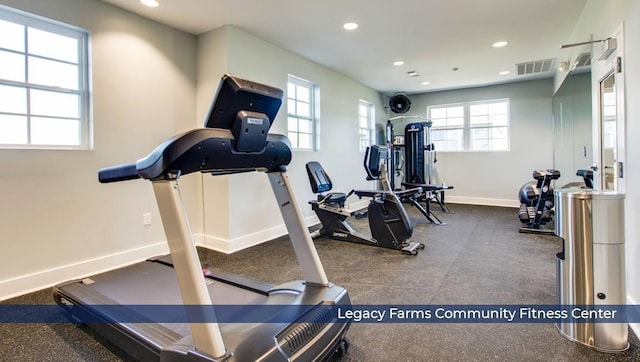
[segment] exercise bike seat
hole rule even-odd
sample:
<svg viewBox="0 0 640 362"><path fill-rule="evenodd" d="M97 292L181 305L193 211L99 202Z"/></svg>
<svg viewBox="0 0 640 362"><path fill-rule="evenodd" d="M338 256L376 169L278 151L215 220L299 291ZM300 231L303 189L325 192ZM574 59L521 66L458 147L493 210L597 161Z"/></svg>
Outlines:
<svg viewBox="0 0 640 362"><path fill-rule="evenodd" d="M343 208L348 195L341 192L330 192L332 189L332 181L319 162L311 161L306 164L306 168L313 193L318 194L318 201L329 204L337 204Z"/></svg>

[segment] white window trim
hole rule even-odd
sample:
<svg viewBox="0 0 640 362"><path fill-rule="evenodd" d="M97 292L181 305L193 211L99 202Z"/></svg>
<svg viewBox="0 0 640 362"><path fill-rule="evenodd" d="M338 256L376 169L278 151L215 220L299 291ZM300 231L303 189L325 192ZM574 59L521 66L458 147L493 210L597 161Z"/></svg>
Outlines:
<svg viewBox="0 0 640 362"><path fill-rule="evenodd" d="M0 85L16 86L27 89L34 89L75 94L79 95L80 101L79 107L80 133L80 143L76 145L34 144L8 144L0 143L0 148L9 149L51 149L74 150L93 150L93 132L90 63L90 34L88 30L5 6L0 5L0 19L48 32L78 39L78 90L66 90L62 88L0 79ZM26 115L29 120L32 116L28 108ZM19 52L21 54L29 54L25 47L25 53ZM37 56L43 59L47 57ZM28 120L29 126L32 121ZM12 50L4 49L11 52Z"/></svg>
<svg viewBox="0 0 640 362"><path fill-rule="evenodd" d="M287 82L287 89L289 83L300 85L311 88L311 94L310 111L311 117L307 118L289 112L288 105L287 106L287 118L292 117L311 120L311 147L309 148L292 147L292 150L297 151L318 151L320 147L319 107L320 99L320 92L319 87L316 83L288 73ZM287 121L287 134L291 132L288 127L288 118ZM287 104L289 99L289 94L287 94ZM293 133L301 133L296 131Z"/></svg>
<svg viewBox="0 0 640 362"><path fill-rule="evenodd" d="M368 147L375 142L375 107L372 103L365 100L360 99L358 103L358 134L359 152L365 152L367 147ZM368 136L368 145L363 145L360 141L360 132L364 129L360 124L360 119L363 115L360 112L360 106L364 106L368 109L367 120L367 125L366 129Z"/></svg>
<svg viewBox="0 0 640 362"><path fill-rule="evenodd" d="M460 102L427 106L426 109L427 118L431 118L431 109L436 108L440 108L462 106L464 123L462 127L458 126L448 127L432 127L432 130L445 129L450 130L459 129L463 130L463 150L436 150L440 152L509 152L511 144L511 123L510 98L498 98L500 99L495 99L476 101ZM507 148L503 150L471 150L471 129L476 128L483 128L481 127L472 127L470 124L470 105L481 104L499 103L502 102L507 102Z"/></svg>

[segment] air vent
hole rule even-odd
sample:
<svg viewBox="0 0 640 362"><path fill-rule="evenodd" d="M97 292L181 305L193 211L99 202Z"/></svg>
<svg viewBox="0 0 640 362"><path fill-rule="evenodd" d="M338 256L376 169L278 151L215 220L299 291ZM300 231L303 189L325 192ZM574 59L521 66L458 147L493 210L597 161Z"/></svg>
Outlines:
<svg viewBox="0 0 640 362"><path fill-rule="evenodd" d="M575 67L589 66L591 63L591 54L592 53L588 52L587 53L583 53L579 54L575 62Z"/></svg>
<svg viewBox="0 0 640 362"><path fill-rule="evenodd" d="M553 69L553 66L555 62L555 59L543 59L545 60L540 60L524 63L516 64L517 71L517 75L523 75L534 74L538 73L547 72Z"/></svg>

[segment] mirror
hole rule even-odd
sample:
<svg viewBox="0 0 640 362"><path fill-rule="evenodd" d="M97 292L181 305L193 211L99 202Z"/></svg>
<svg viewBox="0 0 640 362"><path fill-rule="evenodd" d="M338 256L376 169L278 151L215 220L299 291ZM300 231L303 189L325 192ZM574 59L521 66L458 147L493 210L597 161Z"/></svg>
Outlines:
<svg viewBox="0 0 640 362"><path fill-rule="evenodd" d="M576 175L577 169L588 169L593 162L593 140L591 74L591 46L586 46L571 64L571 70L554 96L552 101L553 113L553 133L554 137L553 162L553 168L560 171L561 176L556 185L576 186L583 184L583 178Z"/></svg>
<svg viewBox="0 0 640 362"><path fill-rule="evenodd" d="M616 165L617 161L617 157L616 153L617 149L616 134L617 127L615 73L612 72L600 82L600 131L602 139L600 140L601 144L601 163L603 168L604 176L602 182L602 189L607 190L616 191L618 178Z"/></svg>

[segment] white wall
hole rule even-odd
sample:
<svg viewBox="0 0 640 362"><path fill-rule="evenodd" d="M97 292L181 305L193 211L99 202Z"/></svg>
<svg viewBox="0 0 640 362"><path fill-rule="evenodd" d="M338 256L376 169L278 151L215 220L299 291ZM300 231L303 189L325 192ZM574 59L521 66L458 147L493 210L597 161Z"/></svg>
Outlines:
<svg viewBox="0 0 640 362"><path fill-rule="evenodd" d="M315 222L314 214L307 202L315 197L311 192L304 164L312 160L321 162L334 181L337 189L348 191L354 188L372 188L372 184L366 181L362 163L364 155L358 148L358 100L363 99L375 104L379 122L385 122L384 110L379 93L334 71L305 59L237 28L228 26L210 32L199 37L199 76L198 99L204 99L215 92L216 84L201 84L214 75L217 80L225 72L286 90L287 74L293 74L318 84L320 88L320 149L316 151L294 151L292 161L288 168L295 194L308 222ZM209 245L229 252L282 235L286 232L266 176L261 174L231 175L218 181L204 179L205 219L205 242ZM286 134L286 101L280 110L272 128L272 132ZM198 114L205 114L209 103L198 102ZM226 69L217 61L218 57L226 57L228 63Z"/></svg>
<svg viewBox="0 0 640 362"><path fill-rule="evenodd" d="M636 0L612 0L608 1L588 0L570 39L566 42L587 38L588 34L593 34L593 39L602 39L613 35L618 26L624 22L624 49L625 53L623 59L624 69L626 101L626 176L625 223L626 253L627 283L627 294L629 304L640 305L640 249L640 226L638 222L640 218L640 189L636 187L640 182L640 103L636 100L640 99L640 33L640 3ZM640 335L640 324L636 323L631 325L636 335Z"/></svg>
<svg viewBox="0 0 640 362"><path fill-rule="evenodd" d="M0 186L4 189L0 206L0 299L51 285L61 281L139 260L166 250L165 239L150 182L134 181L105 185L97 183L97 172L100 167L132 162L146 155L161 141L178 132L192 128L195 117L196 37L134 15L100 1L88 0L0 0L2 4L91 30L91 46L93 94L94 150L84 151L0 149ZM187 176L184 181L185 197L196 233L202 230L201 205L194 190L198 189L199 179ZM143 228L142 214L152 212L152 226Z"/></svg>
<svg viewBox="0 0 640 362"><path fill-rule="evenodd" d="M455 188L447 192L446 198L450 202L519 207L518 191L522 185L533 180L531 176L533 170L553 168L552 85L552 79L538 80L475 88L411 95L412 104L410 109L405 115L426 117L426 107L432 105L506 98L510 99L510 151L502 152L447 152L437 151L437 161L435 165L437 176L436 182L445 181L447 185L451 185ZM394 134L403 135L405 125L414 121L394 122Z"/></svg>
<svg viewBox="0 0 640 362"><path fill-rule="evenodd" d="M229 65L228 58L228 30L226 26L197 37L197 73L198 77L196 94L198 126L202 126L217 88L221 76L227 72ZM215 177L204 175L202 179L202 187L199 192L203 205L203 227L202 232L203 236L202 243L219 250L226 250L230 234L229 225L229 216L228 212L230 199L229 194L229 177L225 176ZM202 192L206 188L207 192Z"/></svg>
<svg viewBox="0 0 640 362"><path fill-rule="evenodd" d="M176 133L200 126L222 75L227 72L285 89L288 72L319 83L321 89L321 150L317 152L295 152L289 171L300 206L310 221L315 218L307 202L312 196L303 164L310 160L320 160L332 175L339 189L368 188L361 165L363 155L358 150L358 99L364 99L375 104L380 123L384 121L384 111L378 93L344 76L263 41L232 27L225 27L196 37L132 14L98 0L36 0L32 1L0 0L2 4L90 30L93 86L94 149L89 151L0 150L0 163L6 171L0 177L0 184L6 190L0 208L0 227L2 231L2 252L0 256L0 299L42 288L67 280L122 266L166 251L165 239L152 190L148 182L135 181L106 185L97 183L97 170L102 167L135 161L149 153L157 144ZM265 175L252 174L221 177L191 175L181 178L182 193L197 241L231 251L281 235L285 232ZM282 108L273 130L285 134L286 115ZM142 226L142 214L152 212L153 225Z"/></svg>

